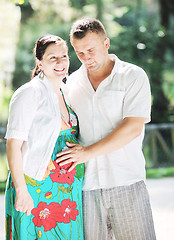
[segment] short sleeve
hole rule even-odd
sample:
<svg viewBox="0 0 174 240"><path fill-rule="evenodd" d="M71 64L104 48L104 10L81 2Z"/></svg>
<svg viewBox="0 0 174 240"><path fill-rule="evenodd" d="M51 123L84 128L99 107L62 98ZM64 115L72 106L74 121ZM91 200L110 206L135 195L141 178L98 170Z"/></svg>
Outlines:
<svg viewBox="0 0 174 240"><path fill-rule="evenodd" d="M29 83L27 83L21 87L14 93L10 102L9 111L9 115L6 134L5 137L6 139L10 138L14 138L21 139L25 141L27 141L29 133L30 128L32 124L37 108L38 104L38 101L36 91Z"/></svg>
<svg viewBox="0 0 174 240"><path fill-rule="evenodd" d="M124 100L123 111L123 117L142 117L147 118L146 123L150 121L151 109L151 93L149 81L147 76L143 69L139 68L135 69L132 76L131 76L133 80L127 88Z"/></svg>

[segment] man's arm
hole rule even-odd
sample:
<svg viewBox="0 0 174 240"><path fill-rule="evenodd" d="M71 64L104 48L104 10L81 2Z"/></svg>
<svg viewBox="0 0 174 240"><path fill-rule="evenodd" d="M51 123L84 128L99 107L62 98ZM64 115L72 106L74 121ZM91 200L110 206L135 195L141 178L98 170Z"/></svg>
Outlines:
<svg viewBox="0 0 174 240"><path fill-rule="evenodd" d="M33 200L28 192L24 176L23 169L23 165L21 148L23 143L23 140L14 139L12 138L8 138L6 146L7 156L9 167L12 177L15 186L16 192L15 207L17 211L24 212L25 214L25 211L27 215L30 215L31 211L32 210L34 206L33 204Z"/></svg>
<svg viewBox="0 0 174 240"><path fill-rule="evenodd" d="M146 118L140 117L126 117L122 122L121 124L117 126L114 130L105 137L97 142L86 147L82 146L78 144L73 144L67 143L67 146L71 148L69 149L61 152L57 154L58 159L55 161L61 166L71 162L74 162L69 170L70 171L78 164L87 162L87 161L100 155L103 155L119 149L123 147L132 141L141 134L143 128L146 120Z"/></svg>

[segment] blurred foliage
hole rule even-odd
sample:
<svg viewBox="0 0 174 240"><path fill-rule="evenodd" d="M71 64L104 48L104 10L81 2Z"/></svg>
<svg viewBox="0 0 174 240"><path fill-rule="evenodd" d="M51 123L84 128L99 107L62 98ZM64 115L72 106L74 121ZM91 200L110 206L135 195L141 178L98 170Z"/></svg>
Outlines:
<svg viewBox="0 0 174 240"><path fill-rule="evenodd" d="M174 168L172 167L170 168L161 168L147 169L146 174L147 179L152 179L150 178L156 179L166 177L174 177Z"/></svg>
<svg viewBox="0 0 174 240"><path fill-rule="evenodd" d="M174 106L174 69L172 68L170 69L168 69L164 70L163 74L163 78L165 79L164 83L163 87L164 85L164 91L165 93L168 97L170 101L170 105L171 107Z"/></svg>
<svg viewBox="0 0 174 240"><path fill-rule="evenodd" d="M10 100L13 92L11 88L6 86L4 86L0 81L0 106L1 120L1 124L4 125L5 125L7 120L8 114L8 109Z"/></svg>
<svg viewBox="0 0 174 240"><path fill-rule="evenodd" d="M69 48L70 64L70 73L76 70L81 65L72 47L69 42L69 32L72 24L76 19L86 15L99 18L104 24L111 42L110 51L115 54L122 60L136 64L143 68L147 73L151 82L153 101L152 119L154 123L165 122L170 122L174 120L174 101L173 96L174 88L172 83L174 74L173 68L174 56L174 47L173 43L174 31L174 18L170 17L170 21L166 24L161 13L161 1L152 1L154 8L149 11L150 7L147 0L137 0L131 2L127 0L118 1L110 0L67 0L63 1L59 0L37 0L27 0L20 6L21 10L21 29L16 58L16 67L13 79L13 87L15 89L30 79L31 72L34 67L34 58L32 54L32 50L37 39L42 36L48 33L55 34L67 40Z"/></svg>
<svg viewBox="0 0 174 240"><path fill-rule="evenodd" d="M26 2L23 0L13 0L14 3L20 4L24 4Z"/></svg>
<svg viewBox="0 0 174 240"><path fill-rule="evenodd" d="M4 154L0 156L0 182L5 182L5 181L7 178L8 170L7 165L7 161L6 154Z"/></svg>

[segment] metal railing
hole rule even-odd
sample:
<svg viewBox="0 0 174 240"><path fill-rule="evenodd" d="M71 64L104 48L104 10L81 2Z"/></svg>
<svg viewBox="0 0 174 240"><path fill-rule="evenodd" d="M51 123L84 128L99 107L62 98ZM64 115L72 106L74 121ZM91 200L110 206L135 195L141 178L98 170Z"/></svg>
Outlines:
<svg viewBox="0 0 174 240"><path fill-rule="evenodd" d="M174 166L174 125L173 123L169 123L167 124L150 124L146 126L144 142L143 143L143 148L146 160L146 163L147 167L157 167Z"/></svg>
<svg viewBox="0 0 174 240"><path fill-rule="evenodd" d="M174 166L174 123L169 123L171 124L150 124L146 125L145 132L145 136L143 144L143 151L145 156L146 162L146 167L148 168L161 167L167 167ZM4 138L5 133L6 129L5 127L0 127L0 165L2 160L6 159L6 142Z"/></svg>

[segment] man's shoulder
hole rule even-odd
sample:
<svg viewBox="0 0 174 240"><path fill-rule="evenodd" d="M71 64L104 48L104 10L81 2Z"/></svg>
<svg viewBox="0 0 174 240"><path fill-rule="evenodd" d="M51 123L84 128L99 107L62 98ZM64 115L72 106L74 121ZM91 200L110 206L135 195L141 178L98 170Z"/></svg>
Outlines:
<svg viewBox="0 0 174 240"><path fill-rule="evenodd" d="M141 74L146 74L144 70L144 69L137 65L133 63L128 62L120 60L119 61L119 72L130 74L133 73L131 74L136 74L136 75L138 74L143 75Z"/></svg>
<svg viewBox="0 0 174 240"><path fill-rule="evenodd" d="M122 87L125 89L126 89L134 83L137 82L141 85L142 84L149 81L146 72L139 66L135 64L118 59L116 59L116 62L113 73L113 80L112 82L117 86Z"/></svg>

